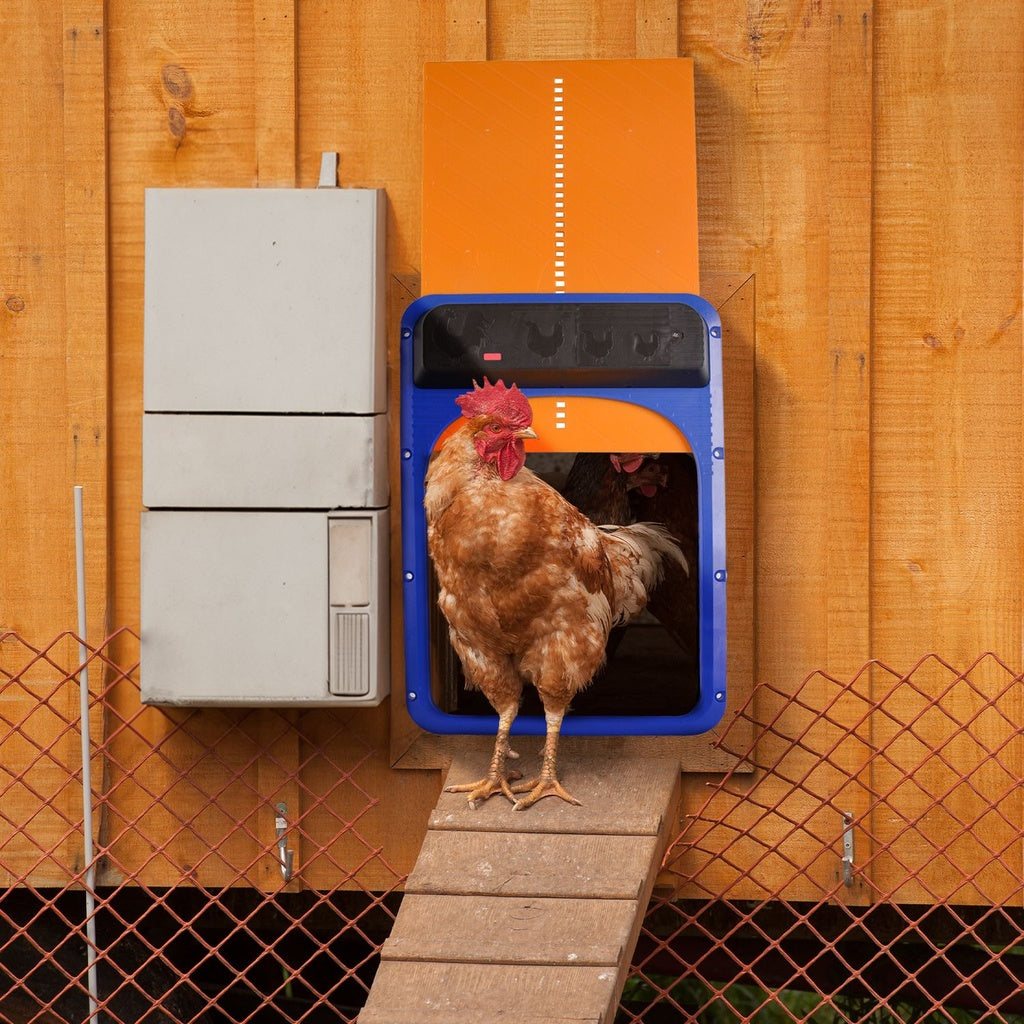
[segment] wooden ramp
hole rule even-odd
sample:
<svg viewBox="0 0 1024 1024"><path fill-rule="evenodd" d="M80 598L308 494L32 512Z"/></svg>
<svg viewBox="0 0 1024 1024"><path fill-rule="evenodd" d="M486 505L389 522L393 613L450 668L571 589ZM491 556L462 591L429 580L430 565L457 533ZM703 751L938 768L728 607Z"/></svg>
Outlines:
<svg viewBox="0 0 1024 1024"><path fill-rule="evenodd" d="M582 757L567 746L561 761L561 779L567 790L584 803L580 808L550 797L524 812L514 812L507 800L495 797L471 812L463 795L441 793L391 935L382 948L382 961L358 1024L590 1024L611 1024L660 863L676 819L679 799L679 765L677 760L632 757L625 753L611 758ZM469 781L482 775L486 764L477 756L455 758L446 783Z"/></svg>

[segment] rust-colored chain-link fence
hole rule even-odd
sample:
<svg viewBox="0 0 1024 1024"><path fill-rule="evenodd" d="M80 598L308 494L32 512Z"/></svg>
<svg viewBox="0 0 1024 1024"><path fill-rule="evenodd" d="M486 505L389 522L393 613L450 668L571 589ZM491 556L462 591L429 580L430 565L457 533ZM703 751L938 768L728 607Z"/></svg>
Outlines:
<svg viewBox="0 0 1024 1024"><path fill-rule="evenodd" d="M0 638L0 1018L10 1022L197 1022L353 1021L363 1004L404 883L372 821L382 797L382 737L359 716L331 711L159 710L139 706L136 635L125 629L88 652L95 861L84 864L79 642L69 634L40 649L9 633ZM1024 1019L1024 799L1021 792L1021 675L989 655L962 671L929 656L904 675L872 662L847 682L817 672L789 690L760 685L719 741L737 760L736 769L702 787L669 853L642 933L619 1015L621 1023L673 1021L1007 1020ZM290 849L300 851L302 882L286 881Z"/></svg>
<svg viewBox="0 0 1024 1024"><path fill-rule="evenodd" d="M738 769L713 784L665 858L675 892L652 903L627 987L622 1020L650 1023L695 1017L715 1021L955 1021L1024 1019L1024 958L1021 675L993 656L982 657L963 672L930 655L904 675L873 662L847 682L816 672L790 693L768 685L758 686L721 743L738 757Z"/></svg>
<svg viewBox="0 0 1024 1024"><path fill-rule="evenodd" d="M231 710L163 711L139 706L136 635L122 630L87 658L91 700L93 808L97 837L94 886L81 857L83 829L78 644L68 635L39 650L10 634L0 638L0 867L5 883L0 906L0 1018L17 1023L96 1020L107 1022L335 1021L355 1018L373 978L380 946L391 929L403 879L368 835L364 820L381 799L361 783L378 741L359 732L359 718L345 713ZM286 884L287 850L301 849L303 877L332 879L320 889ZM88 954L87 906L95 935L94 956Z"/></svg>

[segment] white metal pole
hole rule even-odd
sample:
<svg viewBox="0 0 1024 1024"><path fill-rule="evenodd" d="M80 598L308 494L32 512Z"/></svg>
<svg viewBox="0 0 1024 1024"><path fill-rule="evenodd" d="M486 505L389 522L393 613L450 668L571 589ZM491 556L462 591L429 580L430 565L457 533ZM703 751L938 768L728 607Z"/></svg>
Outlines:
<svg viewBox="0 0 1024 1024"><path fill-rule="evenodd" d="M89 1006L89 1021L98 1020L98 984L96 960L95 886L96 870L94 850L91 769L91 738L86 633L86 614L83 502L82 486L74 486L79 649L80 667L79 676L82 771L83 837L83 855L86 866L85 891L87 979Z"/></svg>

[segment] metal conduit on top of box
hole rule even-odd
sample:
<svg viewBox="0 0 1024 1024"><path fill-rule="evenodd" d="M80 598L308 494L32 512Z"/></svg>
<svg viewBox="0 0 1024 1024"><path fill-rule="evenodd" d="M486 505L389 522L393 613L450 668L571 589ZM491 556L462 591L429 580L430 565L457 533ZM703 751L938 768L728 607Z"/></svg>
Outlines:
<svg viewBox="0 0 1024 1024"><path fill-rule="evenodd" d="M384 196L380 190L322 188L313 190L253 189L152 189L146 194L145 341L144 363L141 687L146 703L190 705L375 705L388 694L388 498L383 280Z"/></svg>
<svg viewBox="0 0 1024 1024"><path fill-rule="evenodd" d="M693 66L689 59L443 63L425 68L422 294L402 319L402 489L406 696L409 714L420 727L438 733L491 733L497 718L481 696L468 690L436 604L422 504L427 463L460 417L454 398L485 378L518 384L532 403L537 440L526 442L527 465L561 490L580 459L644 452L656 466L655 486L630 495L630 515L636 519L675 519L672 530L688 539L692 575L671 600L652 601L647 613L609 646L608 663L589 688L577 696L561 731L589 735L667 735L705 732L719 722L726 703L724 456L720 323L715 310L699 294ZM529 687L514 731L543 734L544 717Z"/></svg>

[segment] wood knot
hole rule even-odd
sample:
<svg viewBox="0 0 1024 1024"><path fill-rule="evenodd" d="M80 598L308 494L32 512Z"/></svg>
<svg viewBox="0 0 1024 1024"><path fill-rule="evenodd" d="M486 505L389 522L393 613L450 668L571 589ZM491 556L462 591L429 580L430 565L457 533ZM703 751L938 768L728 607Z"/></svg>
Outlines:
<svg viewBox="0 0 1024 1024"><path fill-rule="evenodd" d="M186 118L182 110L176 106L171 106L168 110L168 123L170 132L176 139L180 140L184 138L187 128Z"/></svg>
<svg viewBox="0 0 1024 1024"><path fill-rule="evenodd" d="M13 295L7 298L5 302L6 308L13 313L20 313L25 309L26 305L25 301L21 296Z"/></svg>
<svg viewBox="0 0 1024 1024"><path fill-rule="evenodd" d="M193 86L189 73L180 65L168 62L161 70L161 78L164 89L172 97L178 100L187 100L191 98L193 93Z"/></svg>

